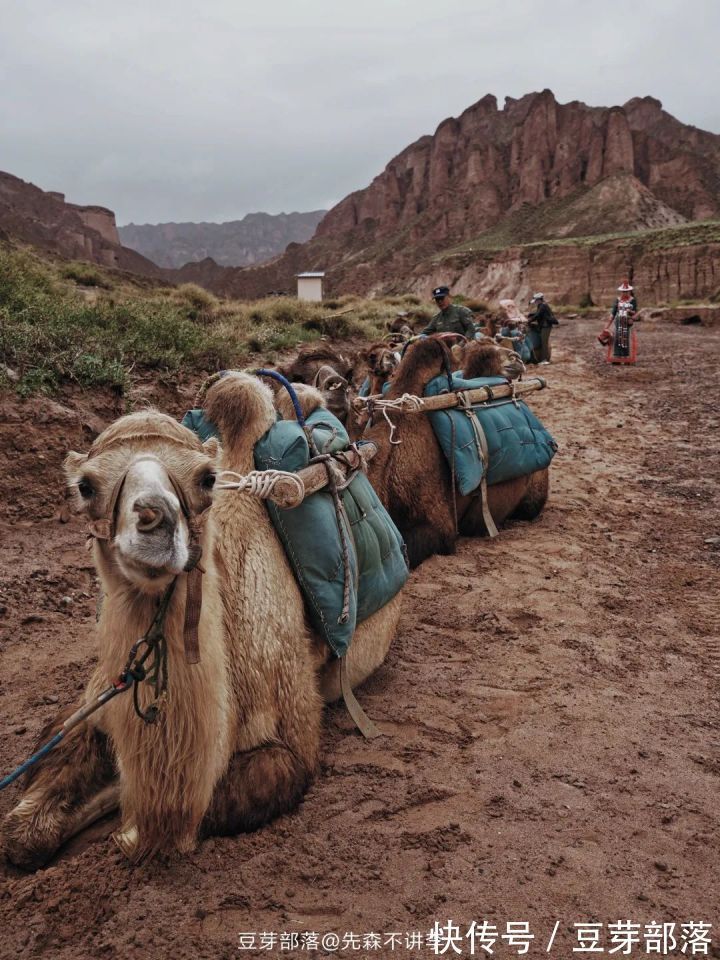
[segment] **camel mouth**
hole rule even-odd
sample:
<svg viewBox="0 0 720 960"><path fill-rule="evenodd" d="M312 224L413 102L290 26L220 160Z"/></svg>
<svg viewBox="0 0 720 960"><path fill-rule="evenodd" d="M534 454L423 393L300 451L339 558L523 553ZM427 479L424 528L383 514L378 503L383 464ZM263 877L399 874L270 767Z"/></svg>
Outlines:
<svg viewBox="0 0 720 960"><path fill-rule="evenodd" d="M139 585L150 583L156 585L165 578L176 576L183 572L190 557L185 535L184 525L180 525L171 533L159 527L151 531L134 530L120 536L115 540L116 556L118 564L128 579Z"/></svg>
<svg viewBox="0 0 720 960"><path fill-rule="evenodd" d="M124 577L129 581L139 587L149 587L152 593L162 590L170 580L183 572L185 564L175 562L162 565L151 564L137 558L122 554L118 554L117 559L118 565Z"/></svg>

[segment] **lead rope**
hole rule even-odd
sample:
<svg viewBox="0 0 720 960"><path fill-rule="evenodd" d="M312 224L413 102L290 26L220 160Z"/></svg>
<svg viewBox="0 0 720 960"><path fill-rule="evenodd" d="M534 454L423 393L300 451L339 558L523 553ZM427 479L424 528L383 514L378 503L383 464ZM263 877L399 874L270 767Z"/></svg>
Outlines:
<svg viewBox="0 0 720 960"><path fill-rule="evenodd" d="M78 709L65 720L60 730L31 756L0 781L0 791L12 784L54 749L71 731L115 697L133 688L134 710L145 723L151 724L156 721L160 710L159 702L167 689L167 648L162 628L167 611L177 581L175 577L165 591L152 622L144 636L134 643L130 650L124 667L117 679L91 701ZM156 700L144 711L140 708L137 693L139 684L147 680L155 686ZM148 670L144 665L154 653L154 659ZM148 647L139 659L137 654L144 644Z"/></svg>

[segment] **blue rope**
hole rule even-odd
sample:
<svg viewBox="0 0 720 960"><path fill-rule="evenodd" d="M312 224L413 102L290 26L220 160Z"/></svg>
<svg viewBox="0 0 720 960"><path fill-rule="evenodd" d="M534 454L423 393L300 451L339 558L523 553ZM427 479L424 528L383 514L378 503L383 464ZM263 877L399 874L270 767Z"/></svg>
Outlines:
<svg viewBox="0 0 720 960"><path fill-rule="evenodd" d="M251 372L256 376L270 377L278 382L285 388L289 395L293 404L297 420L301 427L305 427L305 421L298 397L292 385L284 376L273 370L265 369L257 369Z"/></svg>
<svg viewBox="0 0 720 960"><path fill-rule="evenodd" d="M132 687L135 681L134 675L126 672L123 677L100 693L92 702L81 707L72 714L64 723L60 731L56 734L34 754L4 778L0 782L0 792L14 782L30 768L42 759L62 741L69 732L112 699Z"/></svg>
<svg viewBox="0 0 720 960"><path fill-rule="evenodd" d="M34 754L7 776L0 781L0 792L14 782L28 770L32 766L46 755L65 737L66 731L61 729L56 735Z"/></svg>

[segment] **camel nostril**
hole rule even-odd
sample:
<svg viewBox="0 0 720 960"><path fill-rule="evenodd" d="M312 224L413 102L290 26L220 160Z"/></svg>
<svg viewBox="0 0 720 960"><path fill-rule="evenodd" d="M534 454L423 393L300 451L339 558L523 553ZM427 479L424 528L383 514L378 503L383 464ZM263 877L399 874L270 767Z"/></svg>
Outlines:
<svg viewBox="0 0 720 960"><path fill-rule="evenodd" d="M150 532L156 529L162 523L163 517L162 511L149 507L136 508L138 514L137 527L138 531L143 532Z"/></svg>

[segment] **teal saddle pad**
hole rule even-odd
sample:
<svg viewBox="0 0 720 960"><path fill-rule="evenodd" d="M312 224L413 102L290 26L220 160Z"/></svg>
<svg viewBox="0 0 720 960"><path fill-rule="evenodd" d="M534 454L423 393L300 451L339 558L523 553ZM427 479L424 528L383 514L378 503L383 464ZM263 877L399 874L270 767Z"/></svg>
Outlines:
<svg viewBox="0 0 720 960"><path fill-rule="evenodd" d="M489 486L514 479L548 467L557 449L557 444L548 431L522 400L512 401L508 397L473 406L471 415L458 408L427 413L447 461L454 469L457 489L460 495L468 495L480 485L484 475ZM503 377L489 377L465 380L459 372L452 376L452 391L463 391L485 386L496 386L508 384ZM483 463L469 416L477 417L487 441L489 464ZM424 396L434 396L451 392L447 376L441 375L434 378L426 385Z"/></svg>
<svg viewBox="0 0 720 960"><path fill-rule="evenodd" d="M266 506L302 592L310 621L338 657L342 657L349 648L356 626L388 603L402 588L409 575L405 546L400 534L365 475L359 473L339 495L342 505L340 518L349 544L351 580L349 616L343 621L344 565L342 543L338 527L338 518L332 496L326 488L310 496L294 509L282 509L268 500ZM312 456L306 433L295 420L278 420L256 444L254 452L255 465L258 470L272 469L295 472L307 466ZM347 448L350 441L343 425L325 409L318 409L305 419L319 453L333 453ZM217 432L198 409L187 413L182 422L200 436L217 436Z"/></svg>

